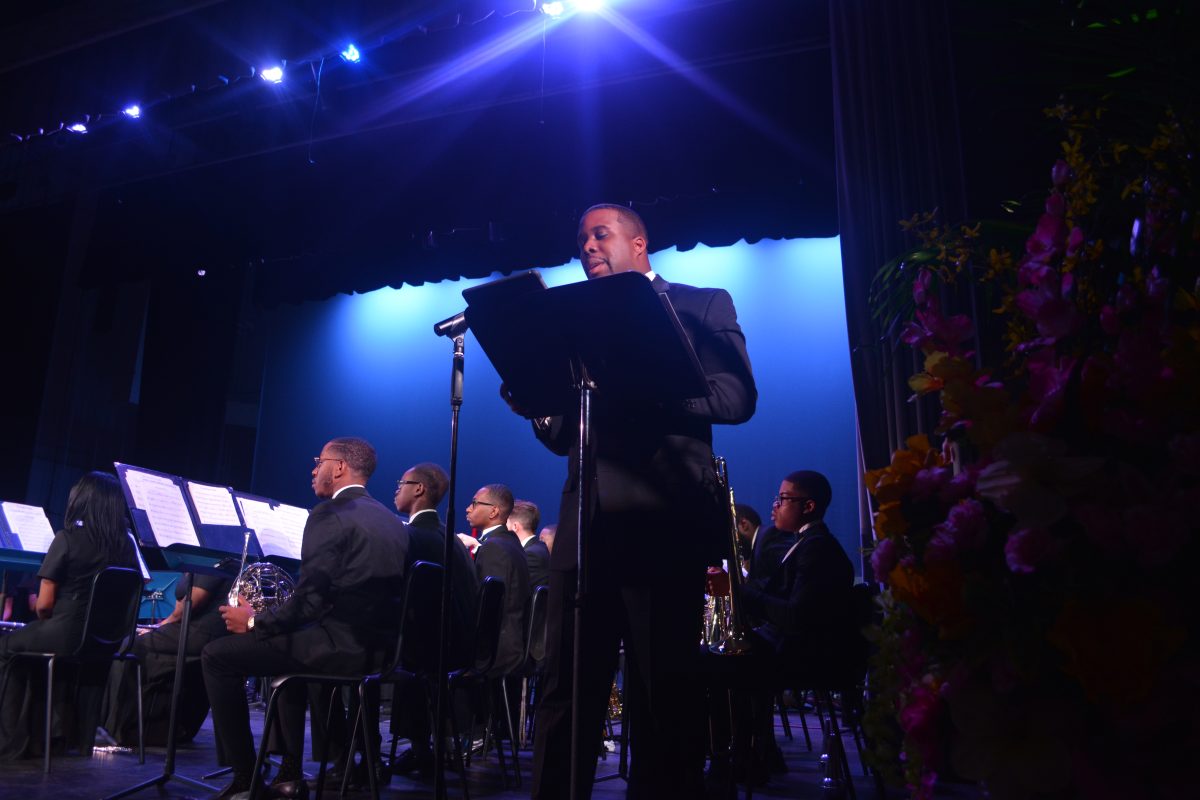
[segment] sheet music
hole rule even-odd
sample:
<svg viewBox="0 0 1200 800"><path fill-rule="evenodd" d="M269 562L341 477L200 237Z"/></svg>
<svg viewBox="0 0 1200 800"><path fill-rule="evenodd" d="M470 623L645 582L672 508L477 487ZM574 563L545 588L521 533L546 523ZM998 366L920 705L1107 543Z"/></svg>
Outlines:
<svg viewBox="0 0 1200 800"><path fill-rule="evenodd" d="M157 544L162 548L175 543L199 546L197 534L180 487L170 479L130 468L125 471L125 477L136 507L146 513Z"/></svg>
<svg viewBox="0 0 1200 800"><path fill-rule="evenodd" d="M19 537L23 550L43 553L47 552L54 536L54 532L43 509L37 506L31 506L13 502L2 502L1 506L11 531Z"/></svg>
<svg viewBox="0 0 1200 800"><path fill-rule="evenodd" d="M261 549L266 556L277 555L295 559L300 559L303 536L303 531L309 512L302 508L286 505L273 506L266 502L238 496L236 499L242 511L247 526L255 531Z"/></svg>
<svg viewBox="0 0 1200 800"><path fill-rule="evenodd" d="M238 515L231 491L226 487L210 485L187 481L187 487L201 524L206 525L216 525L240 527L242 523Z"/></svg>
<svg viewBox="0 0 1200 800"><path fill-rule="evenodd" d="M151 579L151 575L142 555L137 539L131 531L126 532L134 546L134 550L141 574L144 582L149 582Z"/></svg>

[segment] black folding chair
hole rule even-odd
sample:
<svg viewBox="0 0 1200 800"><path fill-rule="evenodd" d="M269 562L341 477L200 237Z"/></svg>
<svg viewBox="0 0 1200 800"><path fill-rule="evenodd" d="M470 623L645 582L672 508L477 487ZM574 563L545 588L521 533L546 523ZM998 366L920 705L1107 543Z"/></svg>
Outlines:
<svg viewBox="0 0 1200 800"><path fill-rule="evenodd" d="M12 654L19 658L44 660L46 665L45 729L44 736L44 773L50 772L54 678L55 668L60 664L84 665L110 661L125 639L135 634L135 626L141 595L142 577L137 570L119 567L108 567L95 574L81 636L73 648L63 653L35 652L20 652ZM86 713L80 719L79 732L83 750L89 754L99 720L94 714Z"/></svg>
<svg viewBox="0 0 1200 800"><path fill-rule="evenodd" d="M378 708L370 709L365 701L366 686L402 672L400 665L405 651L405 643L414 626L428 626L431 615L436 627L437 611L430 612L440 595L443 570L441 566L430 562L419 561L410 569L398 615L399 621L396 643L387 663L379 672L335 675L309 673L278 676L271 683L271 695L266 714L254 774L261 775L266 762L271 729L278 719L278 701L282 692L295 683L324 685L334 687L357 687L360 701L353 732L347 745L347 758L343 772L343 787L350 774L357 745L361 744L365 755L369 784L373 798L379 799L379 789L375 766L379 758L374 737L370 732L372 723L378 728ZM316 797L320 800L324 789L329 739L326 735L321 754ZM251 800L256 800L262 784L256 781L251 791ZM325 728L328 732L333 706L332 699L326 713Z"/></svg>
<svg viewBox="0 0 1200 800"><path fill-rule="evenodd" d="M455 692L472 693L490 702L491 696L487 691L489 678L488 674L493 668L497 654L504 605L505 585L499 578L489 577L483 581L479 594L474 654L475 658L474 665L450 672L448 676L449 694L453 698ZM468 740L465 755L452 700L451 701L450 720L456 760L462 770L464 798L470 800L466 772L469 765L470 743L469 739L471 727L468 728ZM497 747L502 773L507 776L502 747ZM474 704L470 704L473 715L475 709ZM490 710L486 716L490 721Z"/></svg>

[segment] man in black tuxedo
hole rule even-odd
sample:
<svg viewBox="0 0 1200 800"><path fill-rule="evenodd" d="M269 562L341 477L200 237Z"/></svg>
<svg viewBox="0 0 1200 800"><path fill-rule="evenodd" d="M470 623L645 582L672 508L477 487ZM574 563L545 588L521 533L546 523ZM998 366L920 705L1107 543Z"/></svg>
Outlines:
<svg viewBox="0 0 1200 800"><path fill-rule="evenodd" d="M507 527L516 534L523 548L529 569L532 587L548 585L549 579L549 566L550 554L547 545L539 539L537 533L540 520L540 512L536 504L526 500L516 500L507 522Z"/></svg>
<svg viewBox="0 0 1200 800"><path fill-rule="evenodd" d="M443 565L446 530L436 510L448 490L449 477L438 464L423 462L411 467L397 483L394 504L397 510L408 517L410 543L407 568L421 560ZM397 686L393 696L391 732L410 739L412 746L398 755L391 766L394 773L429 772L433 765L431 741L429 702L424 681L414 680ZM452 559L449 670L468 666L473 653L474 627L477 604L478 581L472 559L463 544L455 537L451 543Z"/></svg>
<svg viewBox="0 0 1200 800"><path fill-rule="evenodd" d="M577 528L578 416L534 419L535 433L551 451L568 456L568 474L559 517L558 541L552 551L547 636L547 671L536 725L533 800L555 800L569 796L572 727L580 736L577 797L589 798L620 641L624 640L627 656L626 703L634 720L629 797L698 796L701 791L704 751L702 706L696 686L697 629L701 615L706 565L727 556L728 516L712 470L711 427L713 423L738 424L751 418L758 398L744 339L731 298L725 291L669 283L651 271L646 228L639 215L621 206L598 205L586 211L577 230L581 261L589 281L628 270L642 273L671 302L707 379L709 395L666 406L632 402L621 404L599 392L592 410L597 445L594 514L589 523L587 596L584 605L580 677L580 719L572 725L571 711Z"/></svg>
<svg viewBox="0 0 1200 800"><path fill-rule="evenodd" d="M854 569L843 548L828 530L823 518L831 500L831 485L821 473L810 471L798 471L790 474L782 481L773 505L772 519L777 529L796 533L796 539L784 554L777 571L764 584L754 581L747 582L743 595L747 613L765 621L757 630L781 659L784 666L802 686L805 679L823 677L820 673L829 667L853 640L855 634L853 593Z"/></svg>
<svg viewBox="0 0 1200 800"><path fill-rule="evenodd" d="M514 504L512 492L503 484L491 484L478 490L466 510L466 519L469 525L480 531L480 544L475 553L475 569L480 583L491 576L504 582L505 590L504 610L495 662L490 674L494 676L505 675L520 666L524 653L525 612L532 589L527 562L517 536L505 526Z"/></svg>
<svg viewBox="0 0 1200 800"><path fill-rule="evenodd" d="M314 460L312 484L315 495L323 500L310 514L304 529L299 582L292 597L276 609L257 612L245 604L219 609L232 636L211 642L202 653L203 678L212 704L213 723L222 763L233 767L233 781L217 797L232 797L251 788L255 754L243 681L249 676L307 672L350 673L378 668L394 646L409 540L408 530L395 514L370 496L364 487L376 464L375 450L363 439L347 437L330 440ZM271 789L272 796L308 797L301 770L305 698L303 689L280 698L284 761Z"/></svg>

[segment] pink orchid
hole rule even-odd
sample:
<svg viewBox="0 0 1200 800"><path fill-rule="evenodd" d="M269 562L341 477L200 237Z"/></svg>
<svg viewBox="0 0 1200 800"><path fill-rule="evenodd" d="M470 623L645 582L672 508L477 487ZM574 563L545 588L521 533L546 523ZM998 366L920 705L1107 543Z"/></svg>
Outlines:
<svg viewBox="0 0 1200 800"><path fill-rule="evenodd" d="M886 538L877 543L871 554L870 562L875 580L881 580L889 574L899 561L899 549L894 539Z"/></svg>
<svg viewBox="0 0 1200 800"><path fill-rule="evenodd" d="M1019 574L1030 574L1046 562L1051 560L1061 552L1062 544L1052 537L1047 529L1040 527L1028 527L1018 529L1009 536L1004 548L1006 564L1012 572Z"/></svg>
<svg viewBox="0 0 1200 800"><path fill-rule="evenodd" d="M1032 428L1042 430L1054 424L1060 416L1065 399L1066 388L1076 364L1076 359L1067 357L1058 358L1052 348L1045 348L1031 355L1028 360L1029 380L1029 394L1036 404L1030 413L1029 421Z"/></svg>
<svg viewBox="0 0 1200 800"><path fill-rule="evenodd" d="M1057 189L1063 188L1066 184L1070 177L1070 167L1064 159L1059 159L1053 164L1051 177L1053 186Z"/></svg>

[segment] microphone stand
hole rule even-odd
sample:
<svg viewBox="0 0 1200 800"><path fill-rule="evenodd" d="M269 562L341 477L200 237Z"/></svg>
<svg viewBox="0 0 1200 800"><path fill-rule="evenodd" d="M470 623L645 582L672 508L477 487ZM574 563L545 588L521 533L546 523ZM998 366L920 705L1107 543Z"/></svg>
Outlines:
<svg viewBox="0 0 1200 800"><path fill-rule="evenodd" d="M434 334L452 337L453 347L450 394L451 408L451 439L447 495L448 501L443 557L444 570L441 595L440 622L437 668L437 680L434 703L435 719L433 734L433 749L435 766L434 785L434 800L444 800L446 796L444 739L445 711L449 710L448 685L447 681L449 652L451 591L454 566L453 547L455 536L455 502L460 409L463 403L464 356L466 324L462 313L434 325Z"/></svg>
<svg viewBox="0 0 1200 800"><path fill-rule="evenodd" d="M591 502L590 491L595 467L590 426L592 401L595 385L588 373L581 360L575 363L580 395L578 438L579 458L576 533L576 589L574 601L574 620L572 668L570 775L569 800L576 800L578 794L580 731L580 685L583 609L588 589L586 533L591 517Z"/></svg>

